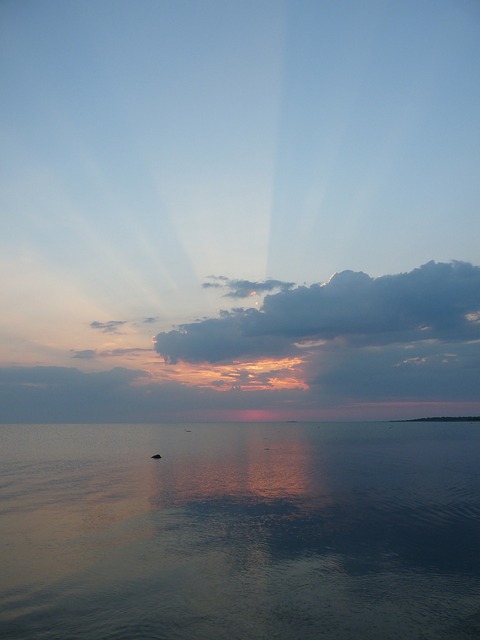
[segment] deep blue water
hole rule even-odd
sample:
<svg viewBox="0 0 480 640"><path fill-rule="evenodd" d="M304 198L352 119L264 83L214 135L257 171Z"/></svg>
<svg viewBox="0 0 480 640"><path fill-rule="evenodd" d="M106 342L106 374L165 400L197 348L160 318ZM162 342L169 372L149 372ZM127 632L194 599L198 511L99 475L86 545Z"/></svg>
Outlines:
<svg viewBox="0 0 480 640"><path fill-rule="evenodd" d="M0 425L0 545L0 637L8 639L117 640L143 638L199 640L232 639L353 639L358 640L479 639L480 629L480 425L471 423L402 423L278 424L102 425ZM158 451L161 460L150 459Z"/></svg>

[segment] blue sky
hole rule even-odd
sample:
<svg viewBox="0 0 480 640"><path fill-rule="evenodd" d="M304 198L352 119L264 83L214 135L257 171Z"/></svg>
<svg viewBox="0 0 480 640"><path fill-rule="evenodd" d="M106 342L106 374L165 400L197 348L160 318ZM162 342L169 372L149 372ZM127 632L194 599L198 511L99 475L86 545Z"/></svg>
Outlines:
<svg viewBox="0 0 480 640"><path fill-rule="evenodd" d="M331 419L407 417L427 413L479 413L479 343L480 131L480 6L472 0L372 1L186 1L19 2L4 0L0 6L1 259L3 312L0 322L2 421L232 419Z"/></svg>

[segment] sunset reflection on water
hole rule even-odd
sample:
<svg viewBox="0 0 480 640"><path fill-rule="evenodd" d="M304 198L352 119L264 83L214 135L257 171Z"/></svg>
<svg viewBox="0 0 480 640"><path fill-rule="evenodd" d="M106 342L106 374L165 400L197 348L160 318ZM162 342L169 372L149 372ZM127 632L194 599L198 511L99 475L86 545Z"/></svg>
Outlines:
<svg viewBox="0 0 480 640"><path fill-rule="evenodd" d="M5 467L4 477L7 484L9 472L18 484L14 510L3 509L4 540L14 549L14 554L6 554L3 564L3 578L13 586L28 583L35 589L47 581L59 581L75 573L88 571L103 554L119 547L157 536L156 528L146 516L155 511L200 503L242 502L261 504L289 503L303 509L311 507L313 498L316 508L329 504L331 499L325 474L317 451L314 459L309 442L302 438L300 430L267 428L257 431L247 426L235 432L235 442L218 425L214 430L197 425L187 430L182 425L166 430L157 426L154 436L165 449L161 460L151 460L145 444L134 438L129 452L96 453L97 459L85 459L81 449L88 446L89 427L71 427L72 441L60 442L53 431L51 437L57 449L55 461L43 461L40 447L31 453L36 458L26 462L23 475L16 467ZM259 554L261 549L253 544L251 552Z"/></svg>
<svg viewBox="0 0 480 640"><path fill-rule="evenodd" d="M245 433L234 446L226 450L214 447L209 451L208 444L201 443L202 455L190 453L171 460L166 456L159 464L150 466L151 474L149 479L152 504L156 507L171 501L177 504L199 500L238 499L253 499L266 502L278 500L293 501L298 505L309 505L315 497L316 508L331 501L326 474L317 450L313 455L310 443L301 437L301 433L293 430L262 431L256 432L245 426ZM201 427L189 434L193 440L202 438Z"/></svg>

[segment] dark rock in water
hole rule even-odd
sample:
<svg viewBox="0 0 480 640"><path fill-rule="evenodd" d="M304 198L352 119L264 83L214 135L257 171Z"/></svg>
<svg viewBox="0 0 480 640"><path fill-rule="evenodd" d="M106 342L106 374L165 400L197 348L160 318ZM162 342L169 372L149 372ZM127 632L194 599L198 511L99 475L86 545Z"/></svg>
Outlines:
<svg viewBox="0 0 480 640"><path fill-rule="evenodd" d="M152 459L160 459L161 457L161 455L160 454L156 454L152 456Z"/></svg>

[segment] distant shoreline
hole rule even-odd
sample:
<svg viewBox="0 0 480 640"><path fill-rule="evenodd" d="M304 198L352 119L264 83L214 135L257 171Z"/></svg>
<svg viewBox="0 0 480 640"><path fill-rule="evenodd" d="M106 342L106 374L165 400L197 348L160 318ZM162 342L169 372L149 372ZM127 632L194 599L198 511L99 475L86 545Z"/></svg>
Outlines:
<svg viewBox="0 0 480 640"><path fill-rule="evenodd" d="M456 417L446 416L440 417L425 417L412 419L398 420L392 420L389 422L480 422L480 416L460 416Z"/></svg>

